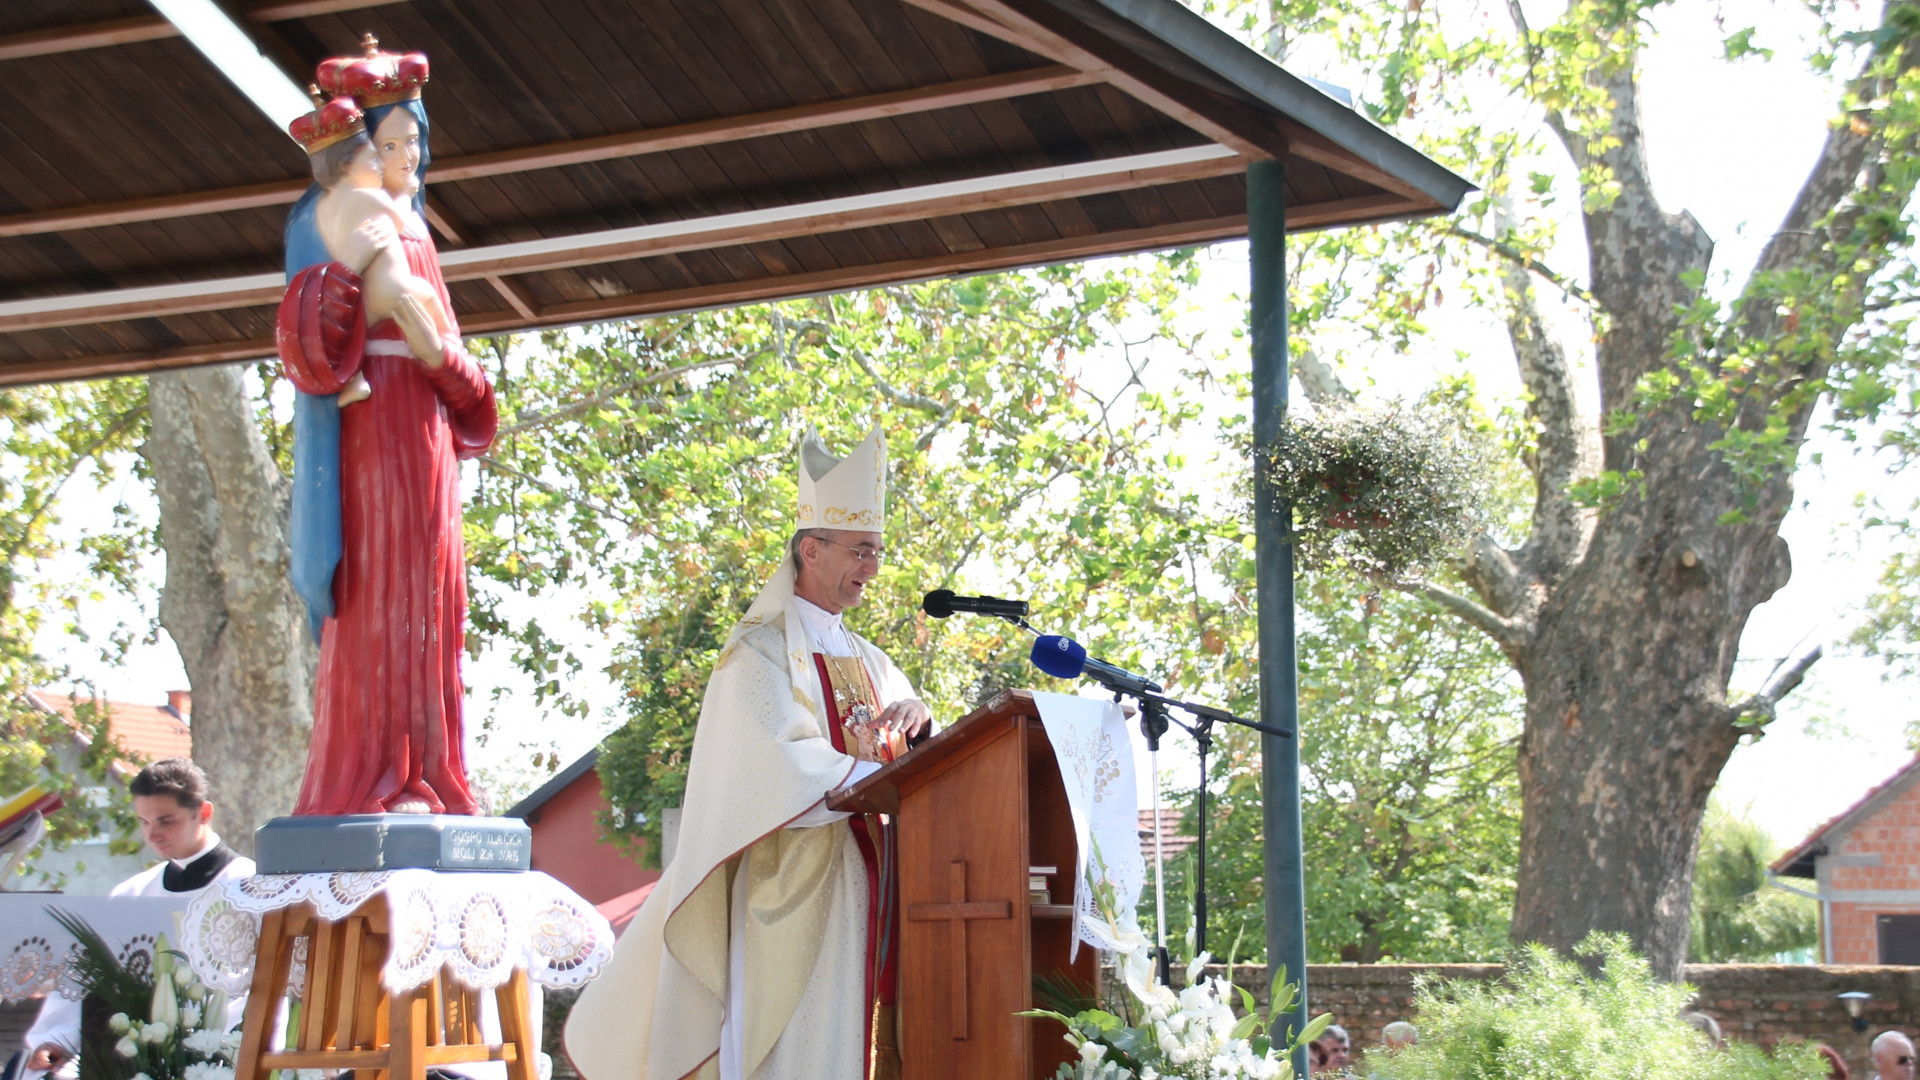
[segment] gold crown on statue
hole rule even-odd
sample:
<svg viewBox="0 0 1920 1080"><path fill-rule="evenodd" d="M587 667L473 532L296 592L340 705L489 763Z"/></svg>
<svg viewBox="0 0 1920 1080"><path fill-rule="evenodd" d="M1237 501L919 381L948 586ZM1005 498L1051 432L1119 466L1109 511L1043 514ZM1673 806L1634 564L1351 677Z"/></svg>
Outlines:
<svg viewBox="0 0 1920 1080"><path fill-rule="evenodd" d="M350 97L336 97L326 101L317 86L309 86L309 92L316 106L315 111L294 119L288 126L289 134L310 154L315 154L364 130L363 113Z"/></svg>
<svg viewBox="0 0 1920 1080"><path fill-rule="evenodd" d="M319 65L316 75L317 84L328 94L350 96L364 108L385 105L420 97L422 88L429 80L429 64L425 54L417 52L398 54L380 51L377 37L369 33L362 37L362 55L330 58Z"/></svg>
<svg viewBox="0 0 1920 1080"><path fill-rule="evenodd" d="M886 460L884 434L876 422L865 440L843 459L829 452L811 425L801 441L796 527L800 529L837 529L880 532L884 524Z"/></svg>

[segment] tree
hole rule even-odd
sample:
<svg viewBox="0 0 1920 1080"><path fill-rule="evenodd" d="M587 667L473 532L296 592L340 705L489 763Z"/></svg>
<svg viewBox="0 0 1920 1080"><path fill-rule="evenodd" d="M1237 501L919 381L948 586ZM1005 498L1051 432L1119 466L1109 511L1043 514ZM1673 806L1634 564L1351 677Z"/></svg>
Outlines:
<svg viewBox="0 0 1920 1080"><path fill-rule="evenodd" d="M1430 962L1490 960L1504 954L1519 835L1519 796L1514 753L1522 703L1517 682L1497 648L1428 599L1377 592L1370 583L1336 572L1322 572L1302 581L1299 656L1302 717L1303 822L1309 958L1315 962ZM1209 950L1224 959L1236 940L1246 943L1233 959L1245 959L1264 942L1258 740L1227 732L1215 766L1209 829ZM1186 858L1168 866L1169 941L1190 921L1191 862ZM1190 792L1182 832L1195 833ZM1243 685L1237 705L1250 708L1253 686Z"/></svg>
<svg viewBox="0 0 1920 1080"><path fill-rule="evenodd" d="M242 367L228 366L154 375L148 379L151 427L142 450L159 504L159 538L166 552L166 575L159 602L159 619L179 651L193 689L194 758L207 772L222 814L223 834L236 849L251 854L255 829L272 817L290 812L305 764L317 654L306 613L289 580L288 473L270 451L266 431L280 429L243 384Z"/></svg>
<svg viewBox="0 0 1920 1080"><path fill-rule="evenodd" d="M6 392L13 409L9 458L24 465L25 484L2 490L12 509L7 524L0 630L15 681L45 683L51 669L31 653L40 611L8 612L14 584L32 577L43 597L64 595L63 605L76 612L101 583L145 602L151 594L146 560L164 549L167 571L157 604L157 620L178 647L194 693L194 756L207 772L220 807L222 833L235 848L250 853L256 826L290 810L305 758L316 650L287 577L286 468L270 447L285 444L286 430L269 414L260 388L248 389L240 366ZM122 504L112 525L80 538L73 553L86 558L85 585L47 566L64 548L50 532L70 480L90 470L99 488L130 480L153 485L159 520L148 520ZM16 716L8 751L48 768L47 748L60 733L28 729ZM141 628L117 627L109 636L107 659L114 659Z"/></svg>
<svg viewBox="0 0 1920 1080"><path fill-rule="evenodd" d="M1700 841L1693 886L1689 960L1697 963L1778 962L1783 954L1809 953L1819 942L1819 913L1815 901L1771 886L1766 871L1780 850L1763 827L1715 802L1709 805Z"/></svg>
<svg viewBox="0 0 1920 1080"><path fill-rule="evenodd" d="M91 479L102 489L115 473L111 460L129 451L144 419L144 404L133 384L119 383L0 390L0 791L10 796L36 783L67 794L68 807L47 820L48 835L57 846L106 832L118 846L131 846L132 826L130 802L119 785L107 782L116 751L106 733L106 714L77 687L73 709L87 743L76 774L68 774L56 749L70 745L76 732L61 718L33 706L26 692L50 688L70 673L36 652L35 639L59 619L76 642L115 656L129 644L126 635L112 632L99 642L74 615L104 582L126 584L137 563L123 537L111 534L87 536L71 552L55 533L60 497L74 482ZM46 570L63 555L79 556L89 580L82 582ZM101 787L110 795L104 803L76 796L82 787ZM102 414L116 419L99 424Z"/></svg>
<svg viewBox="0 0 1920 1080"><path fill-rule="evenodd" d="M1676 977L1685 953L1695 844L1709 793L1741 735L1764 724L1813 659L1805 656L1750 694L1730 688L1733 659L1749 614L1787 581L1791 560L1777 529L1791 502L1791 471L1817 408L1828 404L1842 423L1878 415L1912 367L1905 342L1915 276L1908 255L1920 7L1894 1L1859 35L1825 24L1813 63L1849 71L1825 145L1781 224L1729 302L1717 302L1704 286L1713 243L1690 215L1661 207L1647 170L1636 64L1660 2L1575 0L1542 26L1518 0L1479 19L1449 17L1446 5L1379 4L1355 0L1259 0L1225 6L1279 53L1310 35L1325 35L1364 81L1364 108L1489 189L1461 218L1323 238L1306 250L1292 318L1301 343L1361 333L1374 348L1403 349L1450 284L1500 310L1527 394L1517 451L1532 473L1536 499L1526 529L1479 536L1464 557L1465 590L1416 579L1388 583L1437 601L1497 642L1525 681L1527 717L1518 755L1524 812L1512 937L1567 948L1595 930L1625 932L1663 977ZM1580 346L1554 337L1543 293L1583 300L1603 421L1582 421L1570 355ZM1554 268L1549 205L1580 206L1585 268ZM1506 94L1531 104L1530 123L1512 131L1484 126L1486 106ZM1729 27L1728 57L1758 56L1752 29ZM1848 9L1817 4L1829 18Z"/></svg>

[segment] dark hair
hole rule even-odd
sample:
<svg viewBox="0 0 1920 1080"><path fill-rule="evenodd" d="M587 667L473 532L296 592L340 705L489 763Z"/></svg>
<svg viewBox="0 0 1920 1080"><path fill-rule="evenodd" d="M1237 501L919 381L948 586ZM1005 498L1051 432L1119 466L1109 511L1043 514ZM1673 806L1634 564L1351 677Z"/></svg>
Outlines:
<svg viewBox="0 0 1920 1080"><path fill-rule="evenodd" d="M1816 1048L1817 1052L1826 1060L1829 1080L1850 1080L1850 1070L1841 1056L1831 1045L1819 1044Z"/></svg>
<svg viewBox="0 0 1920 1080"><path fill-rule="evenodd" d="M204 772L189 758L175 757L157 761L145 767L135 776L130 785L131 794L135 796L171 795L184 809L195 810L207 801L208 785Z"/></svg>
<svg viewBox="0 0 1920 1080"><path fill-rule="evenodd" d="M415 174L418 184L413 201L415 211L425 218L424 194L426 185L426 175L431 163L430 138L430 126L423 100L419 98L412 98L389 104L365 106L363 110L364 125L370 140L382 122L396 109L403 110L413 117L419 128L419 146L420 158Z"/></svg>
<svg viewBox="0 0 1920 1080"><path fill-rule="evenodd" d="M804 539L811 538L826 540L832 530L809 528L796 531L790 539L788 546L788 554L791 559L796 577L804 568L801 553L801 543Z"/></svg>

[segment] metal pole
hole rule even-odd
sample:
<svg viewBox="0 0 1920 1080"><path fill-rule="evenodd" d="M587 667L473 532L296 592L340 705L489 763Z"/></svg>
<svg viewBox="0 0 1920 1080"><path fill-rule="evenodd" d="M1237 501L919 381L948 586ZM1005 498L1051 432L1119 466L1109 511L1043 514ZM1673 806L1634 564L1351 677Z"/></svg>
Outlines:
<svg viewBox="0 0 1920 1080"><path fill-rule="evenodd" d="M1263 722L1292 733L1298 730L1294 571L1290 506L1275 497L1266 479L1286 421L1289 382L1284 167L1277 159L1251 162L1247 172L1254 458L1254 518L1259 659L1259 717ZM1307 1019L1307 1002L1303 867L1298 740L1263 736L1264 872L1268 964L1285 967L1287 978L1301 986L1292 1030L1303 1030ZM1308 1075L1305 1051L1295 1056L1295 1075Z"/></svg>

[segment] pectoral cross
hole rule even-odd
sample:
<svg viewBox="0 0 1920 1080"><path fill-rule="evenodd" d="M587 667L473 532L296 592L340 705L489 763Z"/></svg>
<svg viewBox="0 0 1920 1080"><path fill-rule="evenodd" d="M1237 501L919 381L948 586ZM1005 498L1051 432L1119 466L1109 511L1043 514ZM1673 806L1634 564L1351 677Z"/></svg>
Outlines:
<svg viewBox="0 0 1920 1080"><path fill-rule="evenodd" d="M950 921L950 950L952 954L953 987L949 996L954 1040L963 1041L968 1038L967 983L968 955L967 946L968 922L977 919L1011 919L1013 906L1010 901L968 901L966 879L967 861L955 860L950 863L949 903L910 905L906 914L910 921Z"/></svg>

